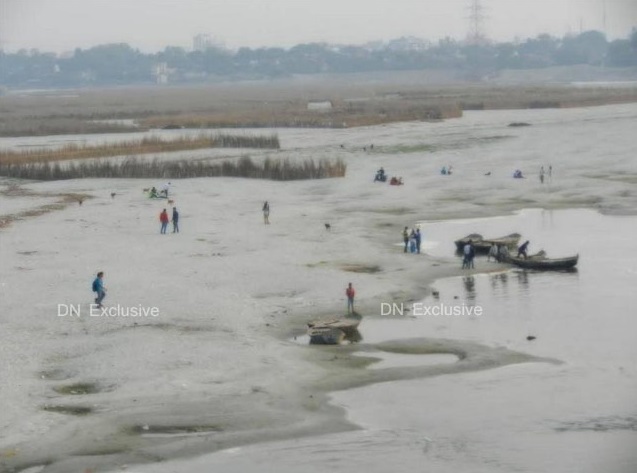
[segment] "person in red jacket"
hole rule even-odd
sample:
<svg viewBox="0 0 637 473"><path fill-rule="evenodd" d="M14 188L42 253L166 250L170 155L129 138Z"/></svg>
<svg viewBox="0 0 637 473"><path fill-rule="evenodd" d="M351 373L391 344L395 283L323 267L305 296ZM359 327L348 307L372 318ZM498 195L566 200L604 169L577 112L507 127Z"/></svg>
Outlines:
<svg viewBox="0 0 637 473"><path fill-rule="evenodd" d="M348 301L348 314L350 313L354 314L354 303L355 291L353 287L351 281L345 291Z"/></svg>
<svg viewBox="0 0 637 473"><path fill-rule="evenodd" d="M160 233L162 234L166 234L167 227L169 222L169 218L166 209L163 209L163 210L160 214L159 218L161 223L161 228Z"/></svg>

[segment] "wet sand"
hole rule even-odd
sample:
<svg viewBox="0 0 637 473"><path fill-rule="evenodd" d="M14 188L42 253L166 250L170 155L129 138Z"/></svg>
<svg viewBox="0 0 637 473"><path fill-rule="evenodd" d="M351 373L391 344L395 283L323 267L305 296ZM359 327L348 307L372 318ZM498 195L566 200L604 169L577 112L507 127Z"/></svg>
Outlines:
<svg viewBox="0 0 637 473"><path fill-rule="evenodd" d="M198 454L253 443L359 429L358 419L346 418L344 408L327 403L330 391L429 377L449 379L513 368L521 363L552 367L562 359L551 351L529 353L525 345L501 346L502 340L478 337L468 342L433 331L393 342L374 339L368 334L363 345L338 347L303 347L291 340L313 318L345 312L345 287L350 280L358 290L357 311L373 319L383 302L417 302L431 293L430 284L443 277L476 274L490 267L463 273L456 257L440 246L425 247L427 255L404 255L400 243L401 228L421 222L502 214L530 206L550 208L591 207L610 213L626 213L637 208L630 181L636 174L629 146L635 111L634 105L581 110L476 113L442 125L414 123L334 133L293 130L282 131L283 157L345 156L349 164L347 178L312 182L273 183L227 179L196 179L177 183L173 192L182 216L180 235L159 236L156 218L163 204L145 199L140 190L153 184L126 179L25 184L33 191L90 193L96 197L80 205L19 221L2 230L1 261L4 384L1 393L10 407L0 414L2 465L10 469L47 463L46 472L112 468ZM107 272L108 304L158 305L162 316L152 320L57 317L57 304L90 302L90 280L98 268ZM379 351L454 354L461 362L372 369L374 352ZM509 168L537 169L547 164L546 151L551 150L555 178L549 187L531 178L518 183L510 178ZM407 180L400 188L370 182L379 166ZM94 394L63 395L54 389L85 382L98 386ZM272 226L263 226L260 208L263 200L270 200ZM509 121L534 121L530 131L506 129ZM87 416L61 414L53 409L89 407ZM457 171L451 176L439 176L439 168L452 163ZM435 243L433 226L425 231L425 239ZM348 356L369 347L368 357ZM374 153L362 149L374 142ZM324 222L331 222L332 232L325 231ZM489 224L483 233L499 230ZM357 452L355 439L348 453Z"/></svg>

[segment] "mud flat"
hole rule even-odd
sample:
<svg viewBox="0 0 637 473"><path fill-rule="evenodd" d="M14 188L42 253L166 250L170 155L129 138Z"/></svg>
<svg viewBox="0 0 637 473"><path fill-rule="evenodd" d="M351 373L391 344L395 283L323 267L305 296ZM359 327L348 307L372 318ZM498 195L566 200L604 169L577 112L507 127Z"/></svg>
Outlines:
<svg viewBox="0 0 637 473"><path fill-rule="evenodd" d="M397 327L402 321L379 317L382 302L413 304L429 296L433 282L449 276L476 277L474 287L484 284L478 272L497 270L482 263L472 273L462 273L447 235L464 236L468 218L500 215L504 227L511 212L526 208L589 208L609 214L629 214L637 207L631 176L636 176L632 145L635 105L585 109L472 112L457 120L440 123L409 123L352 130L282 130L280 156L298 160L313 156L342 157L349 164L346 178L287 183L223 178L174 181L173 198L181 214L179 234L160 235L157 216L165 204L145 198L142 189L163 183L102 179L20 184L27 194L2 195L1 217L39 204L35 195L88 194L91 199L13 221L1 230L0 311L3 381L0 394L7 408L0 411L0 466L8 471L41 466L45 473L128 467L130 471L171 471L173 464L156 462L221 450L217 456L191 460L185 472L224 462L229 469L260 463L268 451L279 452L281 471L301 460L291 449L317 459L329 447L334 462L346 453L360 459L355 468L373 461L385 465L373 449L391 437L394 466L402 451L419 460L426 446L421 423L437 407L453 420L445 431L437 419L424 436L436 442L434 464L458 471L454 460L462 456L465 466L483 457L483 472L496 463L504 468L521 464L503 453L521 446L512 442L499 451L496 440L470 444L475 437L456 435L465 428L478 429L477 415L453 417L452 398L459 403L465 388L474 394L474 409L484 413L498 410L485 393L503 385L501 400L536 398L519 416L524 420L551 404L551 387L568 389L569 375L561 379L562 370L573 368L584 380L582 388L604 384L557 342L582 350L575 320L549 317L536 324L499 331L467 321L447 328L435 324L413 329L412 334L375 339L371 331L377 322ZM357 311L368 317L369 329L363 344L340 347L306 347L292 341L309 320L346 311L345 288L350 281L357 290ZM90 283L97 270L105 271L106 305L158 307L159 316L143 318L89 316ZM610 399L586 420L565 401L554 404L574 415L554 415L555 429L591 426L596 416L621 418L603 425L630 425L626 411L609 408ZM458 359L432 365L373 368L377 351L409 355L453 355ZM415 422L363 431L395 410L378 411L383 389L394 389L394 398L404 400L400 417ZM401 228L422 223L425 237L424 255L403 254ZM371 182L380 165L391 175L404 176L406 185L398 187ZM634 378L634 361L620 364L626 375L614 400L619 404ZM602 245L593 220L580 234L585 245ZM584 340L593 343L593 307L580 306L587 319ZM351 388L379 390L366 403L341 396L362 395ZM435 283L441 297L465 296L460 287L447 289ZM553 178L541 184L535 172L551 163ZM264 225L260 208L265 199L271 203L270 225ZM616 361L627 354L610 343L603 345ZM608 372L607 382L617 381L606 365L585 357L597 369ZM60 308L78 304L80 316L60 315ZM330 433L325 444L297 439ZM532 127L509 129L506 125L516 120L533 123ZM621 448L629 429L612 430ZM507 234L490 222L481 233ZM518 167L530 178L516 181L510 175ZM634 276L635 264L629 263L622 274L627 280ZM535 344L526 342L531 329L541 329ZM589 443L569 440L569 445L591 451ZM439 168L452 164L452 176L440 176ZM491 307L519 310L498 299ZM284 442L263 447L245 445L277 440ZM568 234L555 217L555 234ZM532 424L521 422L510 427L514 432ZM627 301L620 297L613 309L618 311ZM483 391L471 380L487 380ZM437 230L434 222L453 220ZM509 385L511 376L527 380ZM616 346L625 347L627 339L619 338ZM636 332L622 329L624 338ZM546 247L551 254L562 249Z"/></svg>

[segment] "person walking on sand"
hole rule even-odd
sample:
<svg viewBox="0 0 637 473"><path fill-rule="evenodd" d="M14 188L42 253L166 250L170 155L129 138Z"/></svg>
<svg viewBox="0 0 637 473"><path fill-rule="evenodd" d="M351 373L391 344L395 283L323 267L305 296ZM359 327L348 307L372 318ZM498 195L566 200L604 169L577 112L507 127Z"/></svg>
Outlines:
<svg viewBox="0 0 637 473"><path fill-rule="evenodd" d="M408 227L406 226L403 231L404 251L404 253L408 253L409 237Z"/></svg>
<svg viewBox="0 0 637 473"><path fill-rule="evenodd" d="M166 234L166 230L169 222L169 218L166 209L163 209L163 210L160 214L159 218L161 223L161 228L160 233L162 234Z"/></svg>
<svg viewBox="0 0 637 473"><path fill-rule="evenodd" d="M346 289L346 294L348 302L348 314L354 314L354 305L355 291L353 287L351 281Z"/></svg>
<svg viewBox="0 0 637 473"><path fill-rule="evenodd" d="M95 304L97 304L98 308L102 308L102 301L106 294L106 289L103 284L103 278L104 274L101 270L97 275L92 284L92 291L96 293L97 296L94 300Z"/></svg>
<svg viewBox="0 0 637 473"><path fill-rule="evenodd" d="M173 233L179 233L179 224L178 226L179 218L179 214L176 208L177 207L173 207L172 216L173 229Z"/></svg>
<svg viewBox="0 0 637 473"><path fill-rule="evenodd" d="M262 208L264 220L264 224L268 225L270 224L269 219L270 209L269 202L267 201L265 201Z"/></svg>

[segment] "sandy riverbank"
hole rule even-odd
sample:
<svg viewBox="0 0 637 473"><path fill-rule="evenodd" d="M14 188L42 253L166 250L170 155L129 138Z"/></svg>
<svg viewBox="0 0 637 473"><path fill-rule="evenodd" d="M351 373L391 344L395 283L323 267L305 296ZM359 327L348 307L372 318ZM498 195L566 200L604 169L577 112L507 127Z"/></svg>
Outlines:
<svg viewBox="0 0 637 473"><path fill-rule="evenodd" d="M357 310L365 316L378 316L381 302L410 302L424 297L432 280L461 273L457 259L403 254L399 239L402 228L417 221L500 214L525 207L595 207L606 212L625 212L636 207L631 184L636 175L633 162L623 152L636 113L634 105L581 110L474 113L454 122L435 124L416 123L338 132L295 130L281 132L283 157L344 156L348 161L348 175L342 179L282 183L228 179L197 179L174 182L174 200L181 213L181 234L159 235L157 216L164 204L144 198L141 189L157 183L99 180L24 184L24 188L40 193L87 193L95 197L79 204L15 222L1 231L2 351L4 380L0 393L7 407L0 415L0 462L4 469L49 464L43 472L81 471L194 454L242 444L356 428L345 421L342 411L325 403L328 390L378 381L362 371L368 361L346 357L353 347L317 349L301 346L290 340L312 318L345 312L345 285L352 281L358 292ZM157 306L160 316L150 319L88 317L90 282L97 269L106 271L107 305ZM510 170L521 167L530 173L551 162L555 171L550 184L532 178L519 182L510 178ZM403 175L407 184L399 187L371 183L374 171L382 165L392 175ZM58 317L58 304L81 304L81 317ZM271 203L271 226L263 225L260 208L266 198ZM521 131L505 128L510 121L532 121L534 126ZM96 393L68 394L76 383L87 383ZM81 416L50 412L78 407L89 409ZM437 169L451 163L457 172L442 178ZM439 350L454 353L471 350L448 343ZM19 210L27 205L4 196ZM361 150L374 142L374 152ZM514 361L532 359L520 354ZM601 126L612 119L614 128Z"/></svg>

